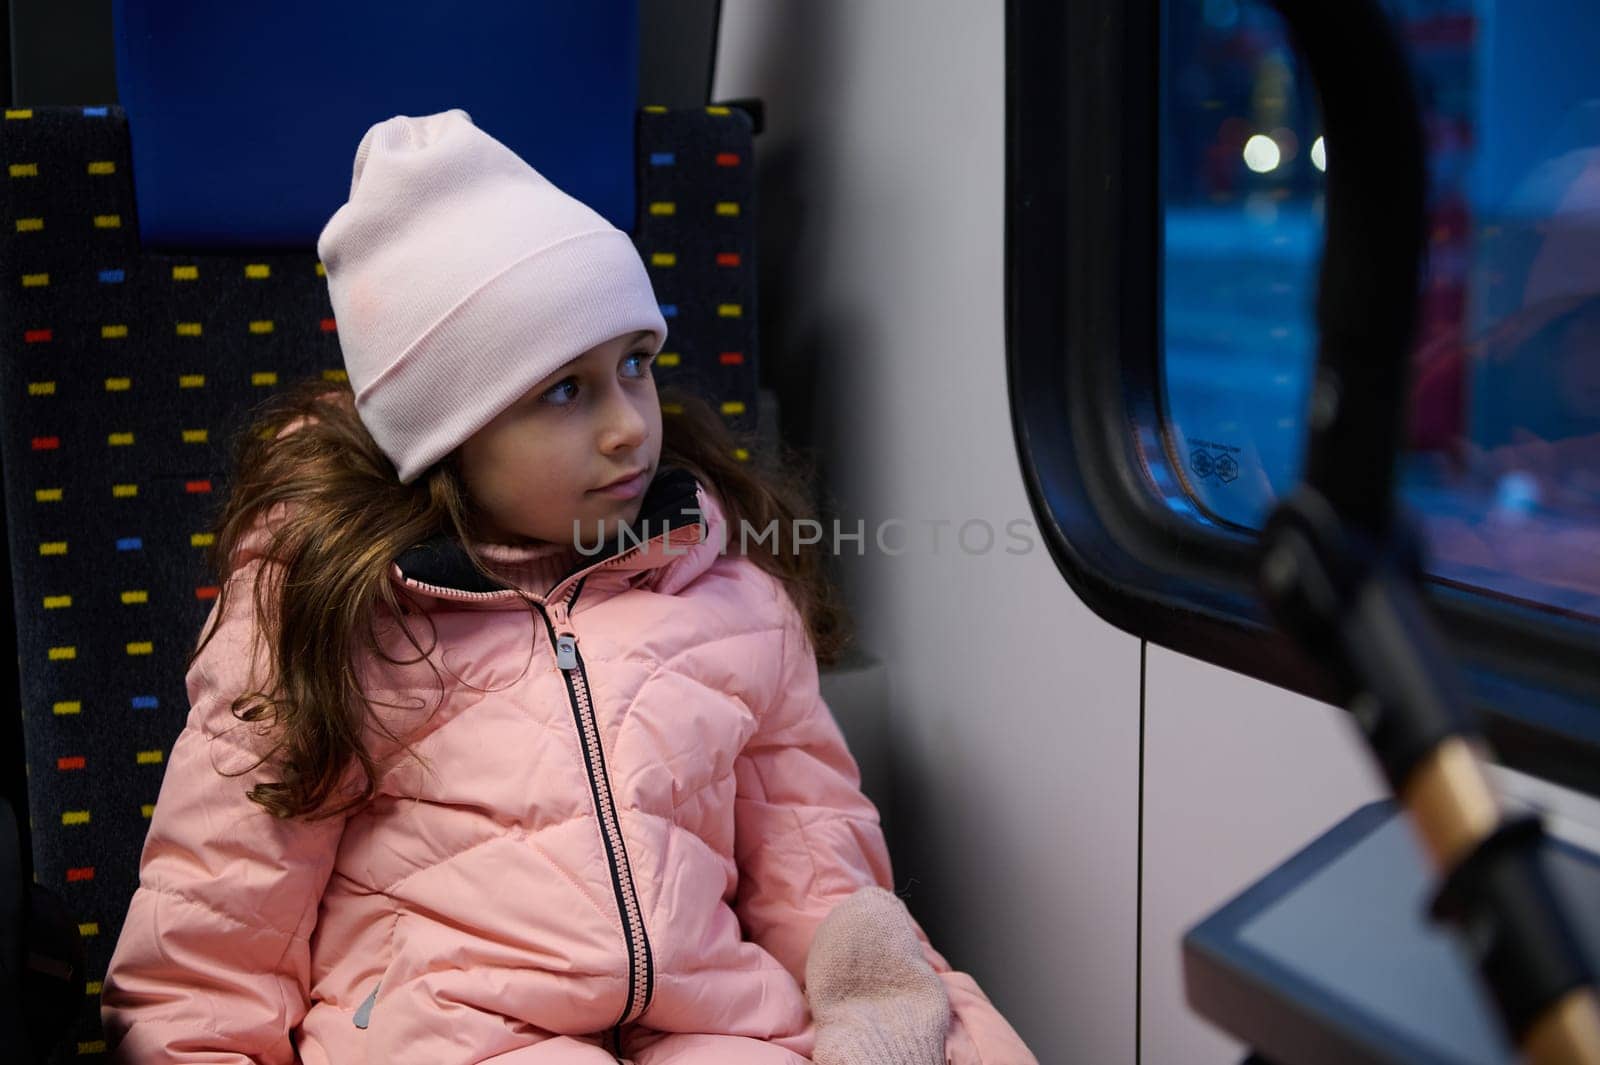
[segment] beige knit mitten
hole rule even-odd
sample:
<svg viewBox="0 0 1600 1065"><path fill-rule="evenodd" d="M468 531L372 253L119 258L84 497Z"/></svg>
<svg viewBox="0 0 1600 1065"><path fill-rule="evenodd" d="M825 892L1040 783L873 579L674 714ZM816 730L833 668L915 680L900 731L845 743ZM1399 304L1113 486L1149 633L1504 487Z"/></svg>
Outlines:
<svg viewBox="0 0 1600 1065"><path fill-rule="evenodd" d="M950 1021L949 1000L941 980L926 959L905 904L889 890L868 885L837 905L817 928L806 962L806 989L816 1026L815 1065L945 1065L945 1043Z"/></svg>

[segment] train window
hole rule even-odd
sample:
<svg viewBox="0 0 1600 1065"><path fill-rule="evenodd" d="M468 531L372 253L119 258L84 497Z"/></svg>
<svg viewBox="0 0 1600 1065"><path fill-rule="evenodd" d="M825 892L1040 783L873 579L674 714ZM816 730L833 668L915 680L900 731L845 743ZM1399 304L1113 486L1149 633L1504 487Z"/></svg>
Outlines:
<svg viewBox="0 0 1600 1065"><path fill-rule="evenodd" d="M1008 8L1007 345L1013 421L1026 487L1059 568L1089 605L1117 625L1164 645L1324 699L1316 671L1268 625L1255 585L1256 530L1299 477L1315 339L1314 312L1325 168L1338 165L1337 147L1322 140L1317 102L1276 14L1263 0L1010 0ZM1600 203L1600 75L1588 58L1600 50L1600 15L1587 0L1384 0L1410 52L1429 141L1431 223L1400 491L1428 546L1431 601L1469 676L1486 731L1507 763L1600 794Z"/></svg>
<svg viewBox="0 0 1600 1065"><path fill-rule="evenodd" d="M1410 49L1429 142L1431 227L1413 374L1409 445L1402 457L1401 493L1426 534L1432 574L1477 591L1600 620L1600 72L1587 60L1600 45L1600 19L1588 3L1476 0L1388 0L1386 5ZM1198 507L1219 521L1257 529L1279 496L1297 482L1315 341L1312 319L1327 151L1315 102L1274 11L1250 0L1170 0L1165 9L1162 131L1164 391L1178 474Z"/></svg>

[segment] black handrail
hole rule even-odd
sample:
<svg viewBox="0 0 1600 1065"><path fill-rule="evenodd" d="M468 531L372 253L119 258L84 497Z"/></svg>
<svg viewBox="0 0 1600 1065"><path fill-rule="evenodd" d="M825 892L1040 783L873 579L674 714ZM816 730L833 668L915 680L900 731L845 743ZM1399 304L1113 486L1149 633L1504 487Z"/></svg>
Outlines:
<svg viewBox="0 0 1600 1065"><path fill-rule="evenodd" d="M1392 513L1394 470L1402 438L1409 353L1415 325L1427 227L1425 152L1421 120L1407 60L1389 22L1377 3L1283 1L1274 4L1287 18L1292 39L1320 92L1326 155L1326 232L1318 298L1319 355L1313 387L1305 478L1346 518L1374 535L1387 532Z"/></svg>
<svg viewBox="0 0 1600 1065"><path fill-rule="evenodd" d="M1321 95L1327 161L1326 234L1317 309L1320 339L1310 407L1304 482L1272 513L1261 540L1260 580L1276 622L1328 671L1331 687L1351 709L1391 786L1409 812L1442 884L1432 915L1461 931L1509 1030L1532 1062L1600 1062L1600 1011L1591 974L1538 862L1543 830L1536 817L1507 818L1484 769L1487 748L1468 716L1456 665L1444 650L1421 594L1422 569L1419 542L1395 505L1395 471L1402 435L1425 240L1426 178L1422 125L1406 57L1393 26L1376 0L1274 0Z"/></svg>

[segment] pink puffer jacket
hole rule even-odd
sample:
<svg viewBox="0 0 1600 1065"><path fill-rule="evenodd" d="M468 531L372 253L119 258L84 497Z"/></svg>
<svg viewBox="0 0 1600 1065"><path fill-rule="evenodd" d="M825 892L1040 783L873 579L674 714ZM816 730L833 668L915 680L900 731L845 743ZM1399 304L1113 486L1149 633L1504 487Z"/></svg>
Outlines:
<svg viewBox="0 0 1600 1065"><path fill-rule="evenodd" d="M431 654L407 666L365 661L357 669L385 724L409 741L414 757L370 735L381 765L376 798L345 818L278 821L245 797L270 771L250 769L263 746L228 706L247 685L255 638L249 585L261 575L264 530L251 539L217 635L187 677L192 713L173 750L142 856L141 880L103 986L103 1016L118 1062L405 1063L795 1065L810 1059L816 1035L802 986L811 935L833 906L864 885L893 886L876 808L859 791L859 772L819 692L816 664L801 618L779 582L723 544L726 523L717 504L684 472L663 468L644 498L647 544L583 560L567 578L541 552L494 549L495 571L538 603L487 582L443 539L408 551L394 570L418 610L381 628L392 657L418 658L399 629L404 620ZM971 978L953 970L917 932L951 999L947 1059L957 1065L1029 1065L1035 1060Z"/></svg>

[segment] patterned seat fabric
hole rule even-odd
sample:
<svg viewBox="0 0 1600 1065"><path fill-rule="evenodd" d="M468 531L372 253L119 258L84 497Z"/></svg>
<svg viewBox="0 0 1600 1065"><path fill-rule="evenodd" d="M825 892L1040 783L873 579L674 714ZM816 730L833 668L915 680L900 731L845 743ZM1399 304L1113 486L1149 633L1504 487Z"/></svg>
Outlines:
<svg viewBox="0 0 1600 1065"><path fill-rule="evenodd" d="M118 107L9 110L0 126L4 215L0 237L0 439L18 631L19 669L35 878L67 899L85 940L89 994L60 1060L93 1060L104 1052L97 994L137 876L138 857L169 750L187 712L183 665L217 593L217 575L205 572L203 551L226 490L227 443L250 409L275 388L307 375L344 379L335 323L315 253L240 255L145 253L139 246L126 117ZM751 123L741 111L716 107L677 111L646 107L637 117L638 245L670 329L656 377L706 395L736 429L753 430L756 407L754 220Z"/></svg>

